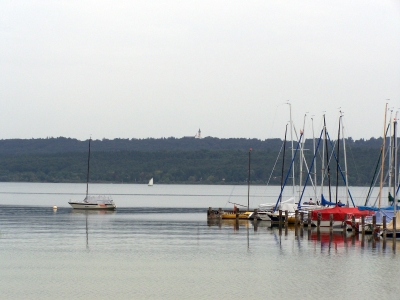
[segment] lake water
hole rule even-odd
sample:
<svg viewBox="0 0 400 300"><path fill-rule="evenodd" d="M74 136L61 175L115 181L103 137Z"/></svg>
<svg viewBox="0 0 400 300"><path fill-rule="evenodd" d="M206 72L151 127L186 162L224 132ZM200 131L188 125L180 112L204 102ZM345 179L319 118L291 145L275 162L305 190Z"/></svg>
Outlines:
<svg viewBox="0 0 400 300"><path fill-rule="evenodd" d="M250 298L273 299L398 299L400 294L400 241L374 239L369 236L335 233L288 229L287 231L268 227L266 223L249 221L231 222L207 222L206 211L208 207L232 208L232 202L247 204L247 186L156 185L92 184L89 192L112 195L117 205L116 212L88 212L72 210L68 205L68 200L82 200L87 186L79 184L0 183L0 299L201 299L220 298L239 299ZM276 201L279 187L256 186L250 189L250 206L255 207L260 203ZM351 188L357 203L362 204L367 188ZM307 190L306 197L312 197L314 192ZM59 206L54 212L53 205Z"/></svg>

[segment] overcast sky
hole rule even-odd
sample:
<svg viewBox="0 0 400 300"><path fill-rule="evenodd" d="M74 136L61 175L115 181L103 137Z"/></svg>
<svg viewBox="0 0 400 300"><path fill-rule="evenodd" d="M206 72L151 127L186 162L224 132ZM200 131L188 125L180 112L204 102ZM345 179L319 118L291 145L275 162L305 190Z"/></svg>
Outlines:
<svg viewBox="0 0 400 300"><path fill-rule="evenodd" d="M91 135L94 139L181 137L195 134L201 127L202 135L223 138L239 137L250 138L283 138L286 123L290 120L288 99L291 103L293 120L297 130L301 129L306 112L305 136L311 136L311 116L316 133L320 131L324 112L331 136L336 136L339 110L344 114L345 134L356 139L383 136L385 102L396 112L400 107L400 0L334 0L314 1L308 0L220 1L151 1L57 0L39 1L0 0L0 139L21 138L69 137L84 140Z"/></svg>

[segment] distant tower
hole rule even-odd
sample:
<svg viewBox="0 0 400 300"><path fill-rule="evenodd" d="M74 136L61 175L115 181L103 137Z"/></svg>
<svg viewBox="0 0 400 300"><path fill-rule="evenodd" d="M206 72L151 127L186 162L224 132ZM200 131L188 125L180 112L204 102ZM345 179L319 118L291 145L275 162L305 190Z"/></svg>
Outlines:
<svg viewBox="0 0 400 300"><path fill-rule="evenodd" d="M195 137L200 139L201 137L201 131L199 127L199 130Z"/></svg>

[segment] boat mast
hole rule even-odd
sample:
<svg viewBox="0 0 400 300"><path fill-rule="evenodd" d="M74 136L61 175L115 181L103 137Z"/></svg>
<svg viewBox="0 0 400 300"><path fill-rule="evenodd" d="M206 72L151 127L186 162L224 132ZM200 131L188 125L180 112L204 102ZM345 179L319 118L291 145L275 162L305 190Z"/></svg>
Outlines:
<svg viewBox="0 0 400 300"><path fill-rule="evenodd" d="M248 200L247 211L249 211L249 201L250 185L250 172L251 168L250 170L251 154L252 148L249 149L248 165Z"/></svg>
<svg viewBox="0 0 400 300"><path fill-rule="evenodd" d="M87 183L86 194L86 198L84 199L87 199L88 195L88 188L90 169L90 150L91 138L90 136L89 143L88 159L87 174Z"/></svg>
<svg viewBox="0 0 400 300"><path fill-rule="evenodd" d="M339 181L338 183L339 177L339 166L340 148L340 139L341 119L341 115L339 118L338 130L337 147L337 160L336 185L336 205L338 205L338 189Z"/></svg>
<svg viewBox="0 0 400 300"><path fill-rule="evenodd" d="M389 145L389 162L388 160L389 170L388 168L389 173L388 190L390 194L392 182L393 161L393 153L394 149L393 140L394 130L393 132L393 136L392 134L390 134ZM391 121L392 123L392 119L393 109L391 109L389 121L389 126L392 126Z"/></svg>
<svg viewBox="0 0 400 300"><path fill-rule="evenodd" d="M292 114L292 110L291 103L289 102L287 102L290 108L290 120L291 138L292 161L294 157L294 149L293 132L293 127ZM294 165L293 163L292 170L292 193L294 197L295 191L295 170Z"/></svg>
<svg viewBox="0 0 400 300"><path fill-rule="evenodd" d="M393 129L394 135L393 133L394 139L394 181L393 190L394 196L393 194L394 202L394 216L396 216L397 204L396 193L397 185L396 187L397 177L397 169L396 171L397 165L397 130L396 132L397 126L397 113L396 111L396 116L393 123Z"/></svg>
<svg viewBox="0 0 400 300"><path fill-rule="evenodd" d="M314 187L315 201L317 201L317 182L316 165L316 161L315 156L316 152L315 137L314 132L313 117L311 117L312 125L313 143L314 167L314 183L315 183Z"/></svg>
<svg viewBox="0 0 400 300"><path fill-rule="evenodd" d="M322 202L322 198L324 186L325 168L324 156L325 156L326 135L325 133L324 135L324 140L322 149L321 164L321 200ZM326 131L325 120L325 114L323 114L324 124L324 134L325 132Z"/></svg>
<svg viewBox="0 0 400 300"><path fill-rule="evenodd" d="M384 125L383 137L382 150L381 171L380 181L380 185L379 198L378 207L380 210L381 204L382 195L383 183L384 165L385 157L385 152L386 134L386 122L387 108L388 104L387 102L385 106Z"/></svg>
<svg viewBox="0 0 400 300"><path fill-rule="evenodd" d="M329 157L327 141L327 134L326 125L325 114L324 116L324 120L325 138L325 146L326 150L327 168L328 185L329 193L329 202L333 202L331 200L331 189L330 174Z"/></svg>
<svg viewBox="0 0 400 300"><path fill-rule="evenodd" d="M349 191L348 177L347 159L345 141L345 137L343 121L343 112L341 111L340 110L341 118L342 136L343 144L344 160L345 168L345 172L346 190L346 207L349 207L348 191Z"/></svg>
<svg viewBox="0 0 400 300"><path fill-rule="evenodd" d="M284 169L285 160L286 144L287 132L287 128L288 124L286 124L285 134L284 139L283 158L282 166L281 177L281 190L283 189L283 185ZM281 201L282 197L280 200L281 203L282 199Z"/></svg>
<svg viewBox="0 0 400 300"><path fill-rule="evenodd" d="M300 157L299 175L299 198L300 200L301 193L302 179L302 170L304 155L304 132L305 124L307 113L305 113L303 123L303 129L299 131L301 132L299 133L303 133L303 138L301 138L300 143L300 152L299 159Z"/></svg>

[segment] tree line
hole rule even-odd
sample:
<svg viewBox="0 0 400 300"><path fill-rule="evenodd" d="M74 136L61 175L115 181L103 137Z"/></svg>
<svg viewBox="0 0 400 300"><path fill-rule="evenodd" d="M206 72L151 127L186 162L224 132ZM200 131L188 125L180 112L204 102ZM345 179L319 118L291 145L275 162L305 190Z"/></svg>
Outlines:
<svg viewBox="0 0 400 300"><path fill-rule="evenodd" d="M245 151L251 148L262 151L279 151L283 142L281 139L268 139L264 140L256 139L234 138L221 139L213 137L206 137L201 139L191 138L181 138L167 137L169 138L125 139L118 138L113 140L105 139L92 141L92 151L99 151L180 151L217 150L240 150ZM61 137L50 137L42 139L8 139L0 140L0 155L5 154L63 153L74 152L87 152L88 146L88 140L82 141L76 139ZM353 140L351 137L346 139L346 146L350 148L370 148L379 149L382 144L382 138L376 138ZM305 144L305 148L312 149L313 143L313 139L306 139Z"/></svg>
<svg viewBox="0 0 400 300"><path fill-rule="evenodd" d="M243 149L229 149L215 150L211 149L189 150L179 150L137 151L131 150L96 151L96 143L92 144L90 171L90 182L135 183L147 183L150 178L154 178L154 183L230 184L246 184L249 176L249 146L253 146L251 142L245 139ZM49 151L15 152L11 154L0 151L0 181L7 182L86 182L87 170L87 148L86 151L61 151L53 153ZM292 156L289 142L286 146L285 159L283 159L283 141L276 148L258 149L254 147L250 154L250 179L253 184L264 184L279 185L289 172ZM350 185L357 186L368 186L371 182L380 152L379 147L358 147L346 145L347 149L348 175ZM313 158L312 144L306 145L304 154L307 165L303 165L303 181L307 177ZM320 148L316 156L317 183L320 184L322 176L321 172L322 152ZM336 185L336 162L332 156L329 164L331 184ZM296 178L300 178L299 169L299 155L297 154L294 164ZM344 158L342 153L338 159L344 171ZM339 186L344 184L339 173ZM314 180L314 167L310 172ZM61 143L68 143L62 139Z"/></svg>

